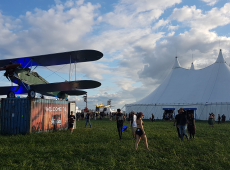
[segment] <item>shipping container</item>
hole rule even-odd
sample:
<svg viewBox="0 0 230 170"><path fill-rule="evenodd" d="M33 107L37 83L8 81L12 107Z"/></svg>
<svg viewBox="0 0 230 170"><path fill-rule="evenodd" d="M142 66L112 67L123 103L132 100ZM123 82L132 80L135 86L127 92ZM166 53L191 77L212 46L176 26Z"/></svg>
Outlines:
<svg viewBox="0 0 230 170"><path fill-rule="evenodd" d="M1 134L24 134L34 132L42 132L60 129L68 129L68 123L69 103L68 101L43 99L38 99L16 98L6 98L1 100Z"/></svg>

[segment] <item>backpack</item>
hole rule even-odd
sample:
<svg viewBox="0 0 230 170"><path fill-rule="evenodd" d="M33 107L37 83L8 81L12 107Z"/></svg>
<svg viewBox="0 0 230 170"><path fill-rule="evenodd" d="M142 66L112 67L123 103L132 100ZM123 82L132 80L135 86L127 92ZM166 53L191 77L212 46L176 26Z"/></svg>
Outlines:
<svg viewBox="0 0 230 170"><path fill-rule="evenodd" d="M122 113L118 114L117 115L117 121L119 122L123 122L124 118Z"/></svg>

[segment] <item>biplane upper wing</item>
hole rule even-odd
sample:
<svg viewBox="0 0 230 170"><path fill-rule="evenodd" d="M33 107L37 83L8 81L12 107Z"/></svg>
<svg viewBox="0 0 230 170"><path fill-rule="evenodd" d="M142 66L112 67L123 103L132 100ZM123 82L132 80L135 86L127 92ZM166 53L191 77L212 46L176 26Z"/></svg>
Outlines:
<svg viewBox="0 0 230 170"><path fill-rule="evenodd" d="M42 55L26 57L1 60L0 61L0 66L4 66L9 64L9 62L16 63L21 63L22 68L23 67L38 66L47 66L58 65L82 62L93 61L98 60L103 57L103 53L100 52L95 50L80 50L78 51L73 51L58 53Z"/></svg>
<svg viewBox="0 0 230 170"><path fill-rule="evenodd" d="M74 81L66 82L54 83L44 84L30 85L30 89L36 90L35 91L40 93L45 92L50 92L61 91L65 92L77 90L81 89L85 89L96 88L100 86L101 84L101 83L96 81L90 80L82 80L78 81ZM66 94L68 94L67 92Z"/></svg>

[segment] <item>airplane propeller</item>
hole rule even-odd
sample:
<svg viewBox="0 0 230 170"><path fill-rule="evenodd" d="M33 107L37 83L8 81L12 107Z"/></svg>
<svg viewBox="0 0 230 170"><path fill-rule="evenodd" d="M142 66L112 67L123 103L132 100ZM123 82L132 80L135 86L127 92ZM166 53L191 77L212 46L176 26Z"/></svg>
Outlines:
<svg viewBox="0 0 230 170"><path fill-rule="evenodd" d="M21 63L15 63L17 64L12 64L6 65L2 67L0 67L0 71L12 69L14 69L21 65Z"/></svg>

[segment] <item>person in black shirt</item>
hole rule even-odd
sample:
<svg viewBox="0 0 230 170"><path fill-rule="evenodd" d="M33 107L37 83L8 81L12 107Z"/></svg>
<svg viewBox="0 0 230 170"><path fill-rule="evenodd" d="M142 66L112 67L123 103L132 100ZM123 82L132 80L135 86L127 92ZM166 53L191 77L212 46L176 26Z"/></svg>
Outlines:
<svg viewBox="0 0 230 170"><path fill-rule="evenodd" d="M69 124L69 128L71 132L72 135L74 122L76 119L74 115L73 116L73 111L71 111L71 115L69 115L68 120Z"/></svg>
<svg viewBox="0 0 230 170"><path fill-rule="evenodd" d="M81 112L81 117L82 121L84 117L84 113L82 112Z"/></svg>
<svg viewBox="0 0 230 170"><path fill-rule="evenodd" d="M132 128L133 118L133 114L136 113L132 110L130 114L129 112L129 121Z"/></svg>
<svg viewBox="0 0 230 170"><path fill-rule="evenodd" d="M76 113L76 117L79 122L80 117L80 113Z"/></svg>
<svg viewBox="0 0 230 170"><path fill-rule="evenodd" d="M129 116L130 126L132 130L133 119L133 115L136 113L132 110L130 114L129 112ZM132 136L134 132L130 131L132 132ZM134 136L133 137L134 139Z"/></svg>
<svg viewBox="0 0 230 170"><path fill-rule="evenodd" d="M152 122L155 121L154 117L156 117L152 114L151 120Z"/></svg>
<svg viewBox="0 0 230 170"><path fill-rule="evenodd" d="M118 109L117 108L117 113L115 117L115 121L117 121L117 127L119 135L120 141L122 137L122 133L123 123L124 123L126 119L124 115L120 112L122 110Z"/></svg>
<svg viewBox="0 0 230 170"><path fill-rule="evenodd" d="M188 141L189 139L189 138L186 132L187 117L187 115L184 111L182 107L181 109L180 107L179 112L181 115L179 117L179 124L176 126L179 127L180 135L182 142L183 140L183 136L185 135Z"/></svg>
<svg viewBox="0 0 230 170"><path fill-rule="evenodd" d="M91 129L90 116L90 114L88 110L86 116L86 120L85 129L87 125L87 121L89 124Z"/></svg>
<svg viewBox="0 0 230 170"><path fill-rule="evenodd" d="M224 114L220 117L222 117L222 123L224 123L226 118L226 116Z"/></svg>
<svg viewBox="0 0 230 170"><path fill-rule="evenodd" d="M222 123L221 122L221 117L219 113L218 115L218 124Z"/></svg>
<svg viewBox="0 0 230 170"><path fill-rule="evenodd" d="M175 117L174 123L174 127L176 122L177 133L178 131L178 136L180 139L180 136L179 125L178 127L180 119L180 113L178 109L178 113Z"/></svg>

